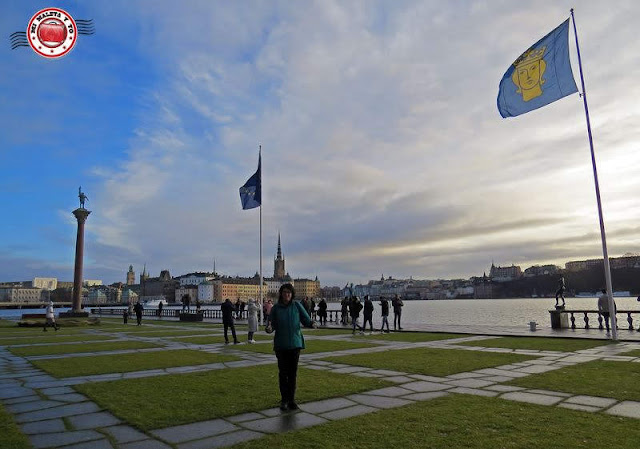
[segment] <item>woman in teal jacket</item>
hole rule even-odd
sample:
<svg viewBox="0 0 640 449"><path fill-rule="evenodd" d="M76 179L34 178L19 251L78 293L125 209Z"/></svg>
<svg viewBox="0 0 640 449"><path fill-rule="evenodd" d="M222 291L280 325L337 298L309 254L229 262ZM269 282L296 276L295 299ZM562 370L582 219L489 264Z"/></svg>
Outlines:
<svg viewBox="0 0 640 449"><path fill-rule="evenodd" d="M297 372L300 350L305 348L304 339L301 330L301 324L307 327L315 327L306 310L299 302L294 300L295 296L295 291L292 285L288 283L280 286L278 302L272 308L270 316L270 326L266 329L268 333L275 330L274 347L278 362L279 376L279 384L281 396L280 409L284 411L289 410L297 410L298 406L295 402L295 395Z"/></svg>

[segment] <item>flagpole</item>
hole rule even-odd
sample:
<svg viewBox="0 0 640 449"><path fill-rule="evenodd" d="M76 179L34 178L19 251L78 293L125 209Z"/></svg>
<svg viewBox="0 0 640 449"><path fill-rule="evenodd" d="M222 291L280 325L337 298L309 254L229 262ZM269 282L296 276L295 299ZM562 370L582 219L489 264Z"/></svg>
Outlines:
<svg viewBox="0 0 640 449"><path fill-rule="evenodd" d="M262 197L261 195L260 207L259 205L260 213L259 211L260 221L259 219L260 225L260 233L259 242L260 250L259 248L260 260L259 266L260 270L260 274L259 279L260 285L259 290L260 288L260 298L259 309L260 325L263 326L263 282L262 259ZM261 145L259 145L259 149L260 159L261 161ZM262 180L259 181L262 183ZM262 184L261 187L262 190Z"/></svg>
<svg viewBox="0 0 640 449"><path fill-rule="evenodd" d="M606 285L611 322L612 340L617 340L617 323L615 311L615 305L612 293L612 285L609 260L608 256L604 223L601 202L599 185L593 143L586 93L577 34L573 7L570 11L572 17L578 60L582 89L582 95L586 117L591 156L594 178L601 235Z"/></svg>

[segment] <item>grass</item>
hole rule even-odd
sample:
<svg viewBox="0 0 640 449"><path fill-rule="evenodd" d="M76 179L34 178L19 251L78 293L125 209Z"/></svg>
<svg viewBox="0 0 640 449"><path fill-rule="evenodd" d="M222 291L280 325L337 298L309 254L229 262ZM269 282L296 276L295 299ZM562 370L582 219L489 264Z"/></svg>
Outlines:
<svg viewBox="0 0 640 449"><path fill-rule="evenodd" d="M115 342L101 342L85 344L46 345L40 346L31 346L15 347L9 348L9 351L18 356L29 356L50 355L107 351L138 349L142 349L159 347L159 345L153 343L134 341L117 341Z"/></svg>
<svg viewBox="0 0 640 449"><path fill-rule="evenodd" d="M5 449L28 449L32 448L26 436L22 434L18 427L14 421L12 415L6 412L0 403L0 448Z"/></svg>
<svg viewBox="0 0 640 449"><path fill-rule="evenodd" d="M213 354L190 350L169 350L140 353L78 357L46 360L34 360L30 362L52 375L59 378L93 375L111 373L139 371L172 367L197 365L236 360L238 358L224 354Z"/></svg>
<svg viewBox="0 0 640 449"><path fill-rule="evenodd" d="M342 335L348 335L352 333L352 329L331 329L327 328L307 329L305 328L303 332L310 336L319 336Z"/></svg>
<svg viewBox="0 0 640 449"><path fill-rule="evenodd" d="M640 350L631 350L631 351L620 353L618 355L634 357L640 357Z"/></svg>
<svg viewBox="0 0 640 449"><path fill-rule="evenodd" d="M305 340L306 349L303 350L302 353L308 353L331 352L353 349L378 347L378 345L361 342L347 342L327 340ZM246 351L264 353L273 353L273 344L259 344L257 345L253 345L231 346L231 348Z"/></svg>
<svg viewBox="0 0 640 449"><path fill-rule="evenodd" d="M5 345L5 346L29 344L50 343L76 342L89 341L96 341L113 339L113 337L107 336L95 335L79 334L65 335L63 330L56 332L51 328L47 333L39 332L38 336L18 337L4 337L0 338L0 346Z"/></svg>
<svg viewBox="0 0 640 449"><path fill-rule="evenodd" d="M573 366L566 367L561 369L523 378L508 382L507 384L529 388L555 390L575 394L615 398L621 400L629 400L640 401L640 364L636 363L624 362L593 361Z"/></svg>
<svg viewBox="0 0 640 449"><path fill-rule="evenodd" d="M224 342L224 336L221 334L213 336L206 336L186 337L182 337L172 338L172 340L178 341L190 344L197 344L201 345L212 344L219 344ZM266 335L262 334L254 334L254 340L259 341L268 341L273 340L273 336ZM246 334L237 334L238 339L241 341L246 341ZM230 341L232 341L232 336L230 331L228 335Z"/></svg>
<svg viewBox="0 0 640 449"><path fill-rule="evenodd" d="M477 341L457 343L460 345L497 348L520 349L528 349L546 351L572 352L602 346L609 343L597 340L579 339L551 338L529 337L503 337Z"/></svg>
<svg viewBox="0 0 640 449"><path fill-rule="evenodd" d="M148 430L228 416L274 407L279 403L278 374L276 363L269 365L138 379L131 379L80 385L73 387L117 416L143 430ZM300 403L370 390L392 385L387 381L299 368L296 399Z"/></svg>
<svg viewBox="0 0 640 449"><path fill-rule="evenodd" d="M636 420L569 410L467 395L453 395L394 409L331 422L325 425L311 427L297 431L271 435L234 446L234 449L247 449L271 447L281 449L344 449L349 448L386 449L390 448L417 449L448 449L452 448L483 449L574 448L582 449L614 447L618 449L635 449L640 439L640 432Z"/></svg>
<svg viewBox="0 0 640 449"><path fill-rule="evenodd" d="M206 335L211 333L209 331L189 330L159 330L155 331L139 332L134 332L124 331L123 334L133 334L138 337L169 337L178 336L201 335Z"/></svg>
<svg viewBox="0 0 640 449"><path fill-rule="evenodd" d="M536 357L517 354L491 353L461 350L450 350L426 348L410 348L412 349L394 350L373 353L328 357L322 359L328 361L372 368L436 376L445 376L456 373L470 371L529 360Z"/></svg>
<svg viewBox="0 0 640 449"><path fill-rule="evenodd" d="M407 332L395 332L386 334L375 333L370 336L366 336L367 339L372 339L388 341L411 342L423 342L468 337L468 335L460 334L438 333Z"/></svg>

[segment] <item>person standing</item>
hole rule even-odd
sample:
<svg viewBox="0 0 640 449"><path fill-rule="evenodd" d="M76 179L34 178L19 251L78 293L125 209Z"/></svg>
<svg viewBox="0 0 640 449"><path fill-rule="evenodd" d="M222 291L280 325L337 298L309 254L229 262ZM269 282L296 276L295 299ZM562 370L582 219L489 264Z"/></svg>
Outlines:
<svg viewBox="0 0 640 449"><path fill-rule="evenodd" d="M348 324L348 310L350 302L348 297L344 296L346 297L341 301L341 324L346 325Z"/></svg>
<svg viewBox="0 0 640 449"><path fill-rule="evenodd" d="M274 349L278 361L279 379L279 387L281 396L280 411L295 410L299 408L295 401L295 397L298 363L301 350L305 348L304 338L301 329L301 324L306 327L315 327L315 323L310 318L307 312L301 303L295 300L295 289L289 282L280 286L278 302L271 309L270 325L265 329L269 333L275 331L274 342Z"/></svg>
<svg viewBox="0 0 640 449"><path fill-rule="evenodd" d="M45 326L44 324L43 331L45 332L47 331L47 327L50 326L54 327L55 331L57 331L59 327L58 326L55 320L54 306L52 301L50 301L47 307L45 315L46 319Z"/></svg>
<svg viewBox="0 0 640 449"><path fill-rule="evenodd" d="M259 307L256 303L254 299L250 299L247 308L248 337L248 343L253 344L257 342L253 339L254 333L258 331L258 315Z"/></svg>
<svg viewBox="0 0 640 449"><path fill-rule="evenodd" d="M139 300L134 306L134 311L136 315L137 325L140 326L141 324L142 317L144 308L142 304L141 304Z"/></svg>
<svg viewBox="0 0 640 449"><path fill-rule="evenodd" d="M317 314L320 320L320 325L322 326L326 326L327 314L327 304L324 298L322 298L319 303L318 305L318 309Z"/></svg>
<svg viewBox="0 0 640 449"><path fill-rule="evenodd" d="M605 289L602 289L601 292L602 293L598 299L598 308L599 312L605 320L606 332L608 335L610 332L610 323L609 325L610 313L609 304L607 292ZM613 313L616 313L617 307L614 301L614 309Z"/></svg>
<svg viewBox="0 0 640 449"><path fill-rule="evenodd" d="M393 297L392 303L394 314L394 330L402 330L401 323L401 319L403 303L398 294L395 294L394 299Z"/></svg>
<svg viewBox="0 0 640 449"><path fill-rule="evenodd" d="M363 320L363 332L366 328L367 322L369 322L370 326L370 332L373 332L372 316L373 314L374 306L368 295L365 295L364 299Z"/></svg>
<svg viewBox="0 0 640 449"><path fill-rule="evenodd" d="M122 316L123 318L123 324L127 324L128 322L128 318L129 314L127 309L124 309L123 312Z"/></svg>
<svg viewBox="0 0 640 449"><path fill-rule="evenodd" d="M163 302L164 301L160 301L158 305L158 315L160 319L162 318Z"/></svg>
<svg viewBox="0 0 640 449"><path fill-rule="evenodd" d="M388 320L389 310L389 304L388 300L384 297L381 297L380 301L382 320L380 332L382 333L384 331L385 323L387 328L386 332L388 333L390 332Z"/></svg>
<svg viewBox="0 0 640 449"><path fill-rule="evenodd" d="M364 333L364 327L360 327L358 323L359 316L363 306L357 296L353 296L351 299L350 308L350 314L352 321L352 334L356 334L356 328L360 328L360 333Z"/></svg>
<svg viewBox="0 0 640 449"><path fill-rule="evenodd" d="M270 322L270 315L273 305L273 303L271 299L270 299L265 302L264 308L265 326L268 326Z"/></svg>
<svg viewBox="0 0 640 449"><path fill-rule="evenodd" d="M556 307L559 307L559 297L560 299L561 297L562 301L561 307L564 307L565 305L564 290L565 292L565 281L564 276L561 275L558 281L558 290L557 290L555 295L556 301Z"/></svg>
<svg viewBox="0 0 640 449"><path fill-rule="evenodd" d="M231 302L228 297L221 306L223 326L224 328L224 334L225 344L229 344L228 334L228 330L230 327L235 345L239 343L237 338L236 333L234 322L234 314L236 307Z"/></svg>

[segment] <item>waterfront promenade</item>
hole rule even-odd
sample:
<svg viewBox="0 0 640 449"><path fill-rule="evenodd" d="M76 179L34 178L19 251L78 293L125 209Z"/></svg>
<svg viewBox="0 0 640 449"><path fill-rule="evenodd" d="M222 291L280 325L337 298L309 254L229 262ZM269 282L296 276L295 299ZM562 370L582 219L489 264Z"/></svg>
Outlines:
<svg viewBox="0 0 640 449"><path fill-rule="evenodd" d="M594 370L628 370L640 374L640 339L621 329L621 342L608 345L601 330L552 331L544 328L534 332L520 328L463 329L430 327L405 329L418 332L355 334L339 328L304 331L308 349L302 353L298 395L301 411L281 412L277 407L277 370L269 336L260 332L257 344L224 345L221 327L215 323L183 324L173 320L145 319L143 326L125 325L113 319L104 319L101 326L61 329L58 333L12 327L5 321L0 329L0 402L33 447L148 449L152 448L202 449L240 444L245 447L388 447L397 439L417 440L415 447L451 447L453 437L467 432L465 418L475 422L488 410L497 410L497 424L511 413L528 416L534 424L542 413L546 419L574 419L567 430L535 423L541 444L553 436L557 447L581 447L575 440L594 442L593 427L608 425L611 418L625 426L626 437L609 447L626 447L626 439L637 442L640 413L640 386L634 391L610 391L596 383L573 387L548 376L565 371L564 378ZM470 442L467 447L492 447L496 424L476 425L476 439L485 439L486 446ZM503 429L510 442L524 431L511 422ZM354 440L340 433L345 426L361 429ZM382 441L372 425L384 428L389 441ZM537 440L529 440L508 447L536 447ZM395 419L411 420L414 427L402 427ZM439 426L446 426L451 437L445 439ZM244 342L247 336L240 324L239 335ZM531 337L575 337L570 339L526 338Z"/></svg>

